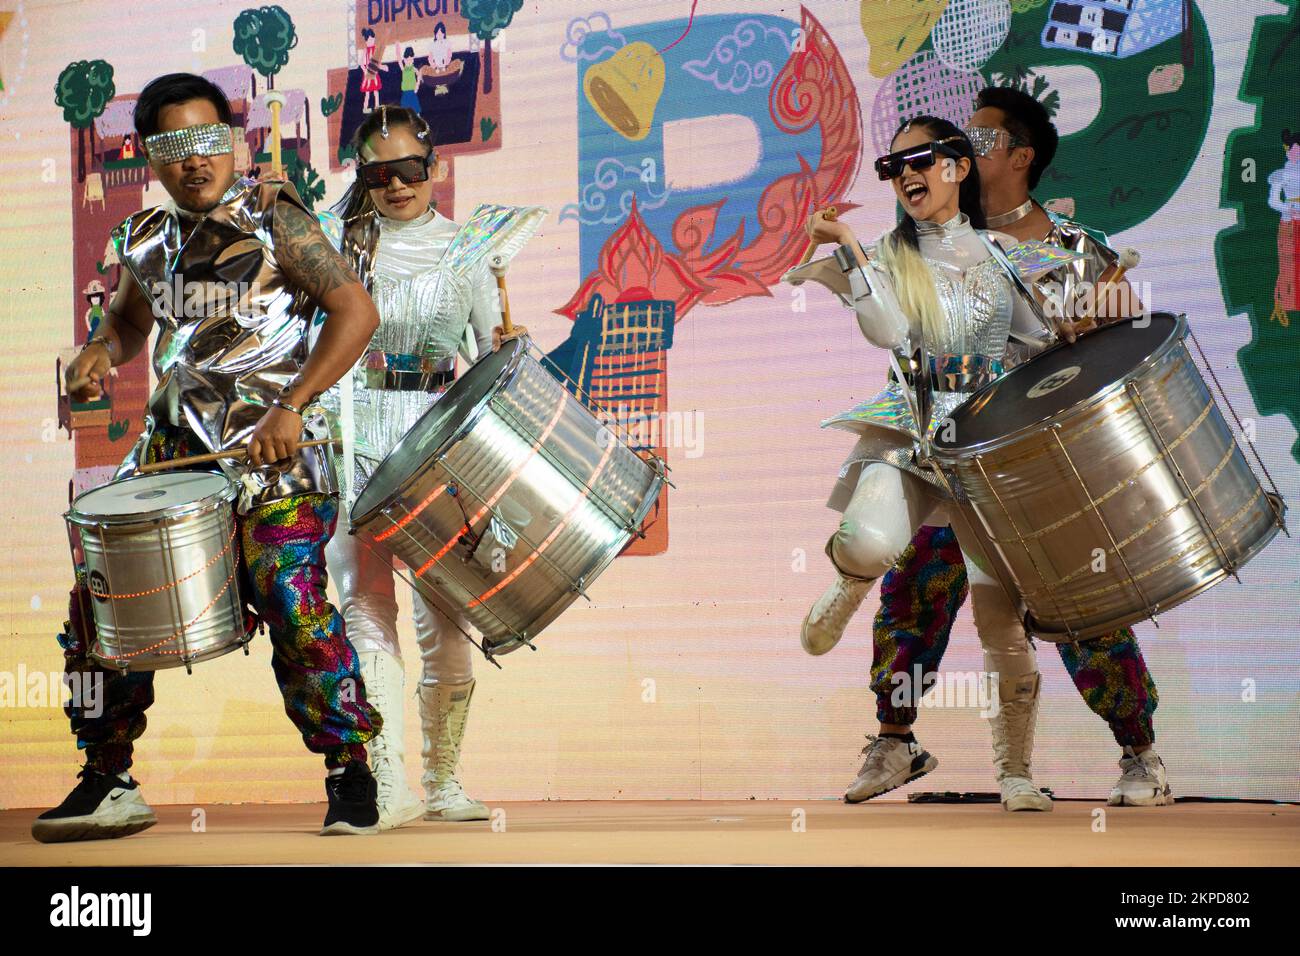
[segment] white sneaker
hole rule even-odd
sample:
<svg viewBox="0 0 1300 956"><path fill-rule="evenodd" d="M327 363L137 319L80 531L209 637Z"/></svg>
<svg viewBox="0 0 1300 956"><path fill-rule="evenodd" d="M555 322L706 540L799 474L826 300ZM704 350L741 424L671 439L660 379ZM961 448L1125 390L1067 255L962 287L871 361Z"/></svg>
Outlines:
<svg viewBox="0 0 1300 956"><path fill-rule="evenodd" d="M937 768L937 759L923 749L918 742L907 742L896 738L868 735L869 744L861 752L866 758L855 781L845 793L844 800L848 803L859 803L897 788Z"/></svg>
<svg viewBox="0 0 1300 956"><path fill-rule="evenodd" d="M424 744L423 755L425 771L422 778L426 796L424 812L425 820L466 821L489 819L490 813L486 804L468 797L455 775L475 684L471 681L461 685L442 684L420 687L420 708Z"/></svg>
<svg viewBox="0 0 1300 956"><path fill-rule="evenodd" d="M40 815L31 828L32 835L37 841L45 843L117 838L133 834L153 826L157 821L155 814L144 800L138 784L125 773L112 775L101 773L86 766L79 775L80 781L60 805Z"/></svg>
<svg viewBox="0 0 1300 956"><path fill-rule="evenodd" d="M803 621L800 638L801 645L808 654L818 656L825 654L839 642L849 622L871 589L875 579L852 578L837 572L835 581L831 585L815 603Z"/></svg>
<svg viewBox="0 0 1300 956"><path fill-rule="evenodd" d="M1001 802L1004 810L1013 812L1020 811L1051 811L1054 807L1050 797L1037 788L1030 778L1009 776L999 780Z"/></svg>
<svg viewBox="0 0 1300 956"><path fill-rule="evenodd" d="M1175 800L1167 780L1166 770L1161 759L1152 748L1136 755L1131 747L1126 746L1119 764L1123 772L1109 796L1107 802L1109 806L1162 806L1174 804Z"/></svg>
<svg viewBox="0 0 1300 956"><path fill-rule="evenodd" d="M381 830L393 829L420 818L424 810L422 802L407 784L404 757L404 671L401 660L383 651L364 651L358 653L367 700L379 713L383 722L382 731L367 744L367 753L378 791L379 826Z"/></svg>

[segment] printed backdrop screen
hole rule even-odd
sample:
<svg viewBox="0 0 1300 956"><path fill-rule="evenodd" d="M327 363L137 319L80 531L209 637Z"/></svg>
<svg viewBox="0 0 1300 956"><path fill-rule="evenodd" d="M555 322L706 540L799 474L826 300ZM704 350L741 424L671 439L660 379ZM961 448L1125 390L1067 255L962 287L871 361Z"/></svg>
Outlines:
<svg viewBox="0 0 1300 956"><path fill-rule="evenodd" d="M873 595L832 654L812 659L799 648L799 622L832 573L822 549L838 518L823 504L853 438L818 424L875 392L886 373L886 356L863 340L852 315L820 287L790 288L778 279L803 254L808 211L833 204L861 237L874 239L895 221L895 199L870 166L902 119L925 111L965 124L982 85L1019 85L1044 101L1063 135L1059 153L1036 198L1143 254L1131 277L1153 308L1186 313L1254 449L1288 500L1296 501L1300 387L1300 147L1291 146L1300 127L1297 4L1251 0L804 0L547 0L281 0L280 4L0 0L0 376L4 465L0 472L0 806L52 806L66 791L80 762L61 709L60 645L72 572L62 514L72 493L106 482L139 431L151 374L143 358L117 371L104 402L73 406L59 389L62 368L100 319L99 303L125 279L107 235L127 214L166 200L132 127L132 103L148 80L166 71L198 71L220 85L234 104L238 168L268 168L270 88L287 98L279 121L289 176L318 212L337 201L353 175L350 135L373 103L411 103L438 130L437 199L441 213L461 221L481 202L547 206L550 216L510 269L511 306L541 349L670 463L673 482L638 541L528 650L475 666L479 684L462 760L467 788L487 799L834 798L855 776L863 735L876 729L869 681ZM1297 543L1281 535L1240 576L1135 630L1158 691L1157 742L1176 794L1300 800ZM135 766L153 802L319 800L321 771L284 716L264 636L242 653L160 674ZM1045 692L1034 759L1037 780L1064 796L1104 794L1115 778L1119 748L1048 644L1038 645ZM975 705L923 707L916 732L941 765L927 783L954 791L992 788L990 733ZM967 608L958 620L941 672L951 678L980 671L982 658ZM400 593L408 689L420 674L407 593ZM408 700L408 753L419 753L414 701Z"/></svg>

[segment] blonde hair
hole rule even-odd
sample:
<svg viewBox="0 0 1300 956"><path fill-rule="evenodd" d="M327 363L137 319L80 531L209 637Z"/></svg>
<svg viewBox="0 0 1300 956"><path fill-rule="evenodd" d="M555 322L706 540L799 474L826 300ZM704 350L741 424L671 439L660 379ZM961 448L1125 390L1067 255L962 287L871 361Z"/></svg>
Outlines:
<svg viewBox="0 0 1300 956"><path fill-rule="evenodd" d="M910 320L919 323L924 339L928 344L943 341L946 318L936 290L930 268L916 248L906 241L897 228L884 235L878 246L878 258L891 276L899 305Z"/></svg>

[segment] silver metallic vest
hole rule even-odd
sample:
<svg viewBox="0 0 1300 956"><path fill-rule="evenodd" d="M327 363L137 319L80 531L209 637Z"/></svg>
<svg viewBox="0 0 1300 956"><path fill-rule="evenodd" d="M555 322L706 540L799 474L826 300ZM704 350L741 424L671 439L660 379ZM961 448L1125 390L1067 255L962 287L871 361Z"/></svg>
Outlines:
<svg viewBox="0 0 1300 956"><path fill-rule="evenodd" d="M307 355L307 332L316 308L307 293L288 284L276 260L272 223L277 202L290 202L309 213L291 184L236 180L220 204L199 220L183 243L178 213L168 204L133 214L111 232L118 256L154 309L159 329L152 359L158 385L150 398L143 434L117 473L122 478L142 463L151 435L160 424L189 430L212 452L244 444L280 389L298 372ZM224 473L241 484L240 512L297 494L335 491L330 455L325 448L300 449L289 468L252 468L230 458L219 462ZM304 421L304 439L329 437L324 415L309 410Z"/></svg>

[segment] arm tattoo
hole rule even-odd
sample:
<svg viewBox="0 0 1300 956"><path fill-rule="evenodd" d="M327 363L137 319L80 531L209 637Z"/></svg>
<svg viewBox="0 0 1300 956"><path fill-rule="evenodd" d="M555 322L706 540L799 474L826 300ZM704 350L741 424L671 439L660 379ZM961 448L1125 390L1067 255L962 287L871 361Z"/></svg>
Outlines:
<svg viewBox="0 0 1300 956"><path fill-rule="evenodd" d="M328 241L314 218L296 206L286 202L277 207L274 221L277 243L276 258L291 282L306 292L319 305L323 297L335 289L359 281L345 259Z"/></svg>

